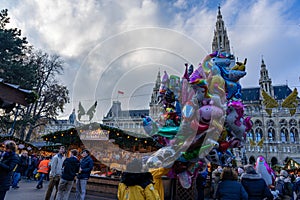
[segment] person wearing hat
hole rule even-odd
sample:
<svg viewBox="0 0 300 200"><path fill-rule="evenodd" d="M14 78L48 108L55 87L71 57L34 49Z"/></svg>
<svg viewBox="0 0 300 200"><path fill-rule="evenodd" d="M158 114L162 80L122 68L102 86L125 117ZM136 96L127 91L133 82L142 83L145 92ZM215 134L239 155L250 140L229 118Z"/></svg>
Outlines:
<svg viewBox="0 0 300 200"><path fill-rule="evenodd" d="M76 196L75 194L76 200L84 200L85 198L86 192L86 188L87 182L90 176L91 172L93 168L93 161L90 155L90 151L86 149L84 149L81 153L82 158L80 161L80 165L79 172L77 176L76 185Z"/></svg>
<svg viewBox="0 0 300 200"><path fill-rule="evenodd" d="M265 181L262 177L260 173L259 175L254 168L253 165L247 165L244 168L246 172L241 175L241 182L243 186L248 194L248 200L259 200L267 198L268 200L272 200L273 198L273 196Z"/></svg>

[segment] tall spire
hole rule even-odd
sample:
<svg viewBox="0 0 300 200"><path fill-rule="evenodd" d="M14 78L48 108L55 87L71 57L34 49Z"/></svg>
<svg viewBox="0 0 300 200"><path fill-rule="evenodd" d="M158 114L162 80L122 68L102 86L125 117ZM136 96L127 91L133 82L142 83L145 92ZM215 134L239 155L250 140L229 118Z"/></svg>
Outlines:
<svg viewBox="0 0 300 200"><path fill-rule="evenodd" d="M261 65L260 74L259 84L260 86L260 90L264 90L266 92L271 96L274 97L274 90L273 90L271 78L270 79L268 75L268 71L267 69L262 55Z"/></svg>
<svg viewBox="0 0 300 200"><path fill-rule="evenodd" d="M218 7L218 13L217 17L216 26L214 31L214 35L212 45L212 52L218 51L228 53L226 54L231 54L230 51L230 43L228 38L226 29L222 17L220 4Z"/></svg>
<svg viewBox="0 0 300 200"><path fill-rule="evenodd" d="M218 9L218 14L217 19L222 19L221 10L220 11L221 8L219 4Z"/></svg>
<svg viewBox="0 0 300 200"><path fill-rule="evenodd" d="M160 69L158 72L156 81L152 92L150 104L149 102L150 109L149 110L149 115L153 117L155 117L159 115L159 111L160 105L158 105L158 101L159 89L161 84L161 80Z"/></svg>

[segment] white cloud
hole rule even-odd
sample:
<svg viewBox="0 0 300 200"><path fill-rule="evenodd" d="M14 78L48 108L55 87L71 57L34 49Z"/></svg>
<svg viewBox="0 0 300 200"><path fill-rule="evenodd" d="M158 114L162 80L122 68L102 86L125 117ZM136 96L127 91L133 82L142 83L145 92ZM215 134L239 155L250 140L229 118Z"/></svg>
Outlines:
<svg viewBox="0 0 300 200"><path fill-rule="evenodd" d="M8 8L13 26L19 27L34 47L42 49L50 53L56 53L62 56L66 62L65 76L60 77L64 84L68 85L72 93L72 104L67 106L67 115L71 112L72 107L77 107L78 101L84 101L88 104L96 99L109 99L103 105L102 111L97 116L101 119L111 105L111 99L116 97L115 91L120 88L129 94L140 91L139 86L127 83L130 79L134 83L146 85L155 80L158 69L168 65L175 72L183 71L182 67L184 62L189 61L196 66L210 50L217 14L217 3L210 1L197 2L184 0L180 0L169 2L155 0L131 0L125 1L109 0L91 0L87 1L77 0L72 1L62 0L27 0L19 1L0 1L0 7ZM269 70L269 74L274 84L285 84L287 79L290 85L299 85L299 67L300 59L297 54L300 49L300 31L298 15L293 8L299 2L290 0L282 1L272 1L268 0L252 1L227 0L222 3L221 10L225 24L234 53L241 60L248 57L247 76L241 80L243 87L258 86L259 73L262 54ZM136 77L147 77L143 83ZM144 108L148 107L147 101Z"/></svg>

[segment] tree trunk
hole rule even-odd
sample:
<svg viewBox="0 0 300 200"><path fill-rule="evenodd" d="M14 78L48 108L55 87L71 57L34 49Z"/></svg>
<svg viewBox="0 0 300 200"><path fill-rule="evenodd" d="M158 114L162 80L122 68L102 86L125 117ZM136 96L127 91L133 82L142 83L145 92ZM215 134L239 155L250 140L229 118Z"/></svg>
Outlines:
<svg viewBox="0 0 300 200"><path fill-rule="evenodd" d="M22 124L20 131L20 139L23 140L24 140L25 136L26 124Z"/></svg>
<svg viewBox="0 0 300 200"><path fill-rule="evenodd" d="M29 142L34 128L33 129L33 125L31 124L29 129L26 135L26 139L24 140L27 142Z"/></svg>

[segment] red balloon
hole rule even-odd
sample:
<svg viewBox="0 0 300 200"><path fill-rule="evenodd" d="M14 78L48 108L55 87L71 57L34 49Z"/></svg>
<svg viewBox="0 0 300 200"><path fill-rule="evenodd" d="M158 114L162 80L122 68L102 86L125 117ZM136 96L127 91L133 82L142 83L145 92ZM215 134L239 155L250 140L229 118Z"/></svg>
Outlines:
<svg viewBox="0 0 300 200"><path fill-rule="evenodd" d="M230 145L228 141L221 141L223 142L219 142L219 149L221 152L225 152L229 147Z"/></svg>

